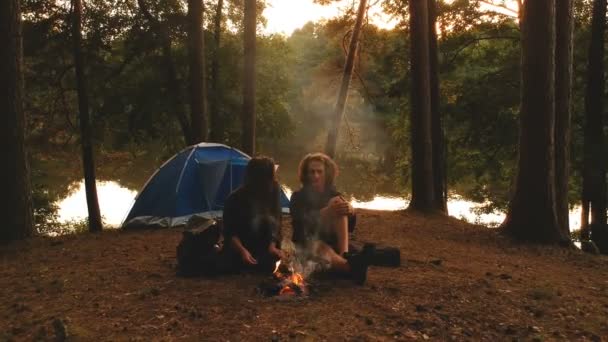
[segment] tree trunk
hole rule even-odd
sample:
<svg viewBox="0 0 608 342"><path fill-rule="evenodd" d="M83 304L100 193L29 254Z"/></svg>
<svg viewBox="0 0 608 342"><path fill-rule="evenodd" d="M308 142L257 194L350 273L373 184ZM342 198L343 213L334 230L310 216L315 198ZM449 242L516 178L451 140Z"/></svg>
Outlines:
<svg viewBox="0 0 608 342"><path fill-rule="evenodd" d="M594 0L593 7L591 37L587 75L587 86L585 100L584 156L583 167L583 182L582 197L583 205L589 208L590 216L583 217L582 225L586 230L584 235L588 236L588 226L591 231L591 238L596 244L602 253L608 253L608 233L606 225L606 167L605 160L606 152L603 131L603 102L605 77L604 72L604 37L607 0Z"/></svg>
<svg viewBox="0 0 608 342"><path fill-rule="evenodd" d="M255 73L256 55L256 0L244 0L244 70L243 104L242 123L242 143L243 151L253 157L255 151L256 111L255 113L256 95L256 77Z"/></svg>
<svg viewBox="0 0 608 342"><path fill-rule="evenodd" d="M0 55L0 112L4 117L4 122L0 127L0 143L5 151L5 162L0 170L0 180L2 185L4 200L0 208L0 216L5 219L0 229L0 242L8 241L25 238L32 235L33 229L31 189L29 175L29 168L25 144L25 116L23 110L22 55L21 13L19 0L2 0L0 4Z"/></svg>
<svg viewBox="0 0 608 342"><path fill-rule="evenodd" d="M555 149L554 145L555 121L555 0L524 1L524 15L522 29L522 83L518 169L513 196L509 205L507 216L502 226L504 232L520 240L547 243L561 243L569 240L569 236L564 234L557 224L555 193Z"/></svg>
<svg viewBox="0 0 608 342"><path fill-rule="evenodd" d="M333 158L335 155L338 135L344 112L344 110L348 95L348 90L352 77L355 59L357 53L360 33L367 5L367 0L360 0L359 6L355 23L350 42L340 88L335 108L334 119L328 133L328 136L325 150L327 155Z"/></svg>
<svg viewBox="0 0 608 342"><path fill-rule="evenodd" d="M436 25L437 13L437 5L435 0L428 0L429 24L429 31L430 83L430 102L432 145L433 189L434 187L434 208L439 211L447 214L447 194L445 140L441 121L440 108L440 97L438 49Z"/></svg>
<svg viewBox="0 0 608 342"><path fill-rule="evenodd" d="M431 102L430 79L428 1L410 1L409 6L410 14L411 68L412 81L411 90L411 108L410 112L412 160L411 164L412 184L412 195L409 207L414 210L429 211L433 210L435 202L434 198L432 138L431 129Z"/></svg>
<svg viewBox="0 0 608 342"><path fill-rule="evenodd" d="M72 36L73 40L73 49L76 76L78 100L80 125L84 175L86 196L89 216L89 230L92 232L98 232L102 230L102 225L96 186L94 158L92 143L91 129L89 119L89 108L83 57L81 49L81 30L82 8L81 0L73 0Z"/></svg>
<svg viewBox="0 0 608 342"><path fill-rule="evenodd" d="M143 15L148 21L160 40L159 44L161 49L161 67L165 77L165 84L168 93L170 108L175 114L180 126L186 144L189 145L196 143L191 135L190 124L186 114L185 105L182 97L181 88L181 83L178 78L172 54L172 41L167 23L159 21L150 13L144 0L138 0L138 4Z"/></svg>
<svg viewBox="0 0 608 342"><path fill-rule="evenodd" d="M211 126L210 135L211 141L222 143L224 142L224 127L222 117L220 113L219 105L221 98L219 83L219 71L220 67L219 63L221 28L223 5L223 0L218 0L216 10L214 21L214 49L211 64L211 96L209 97Z"/></svg>
<svg viewBox="0 0 608 342"><path fill-rule="evenodd" d="M523 1L521 0L517 0L516 3L517 3L519 27L521 29L524 16L524 8ZM556 0L558 1L560 0Z"/></svg>
<svg viewBox="0 0 608 342"><path fill-rule="evenodd" d="M203 0L188 0L188 47L189 69L189 76L190 80L189 84L190 96L191 122L191 129L192 139L195 144L207 140L207 127L205 105L206 92L205 85L204 43L203 28Z"/></svg>
<svg viewBox="0 0 608 342"><path fill-rule="evenodd" d="M555 91L555 132L556 190L555 194L558 225L563 235L569 235L569 212L568 191L570 148L570 133L572 86L573 54L573 11L572 0L556 0L556 20Z"/></svg>

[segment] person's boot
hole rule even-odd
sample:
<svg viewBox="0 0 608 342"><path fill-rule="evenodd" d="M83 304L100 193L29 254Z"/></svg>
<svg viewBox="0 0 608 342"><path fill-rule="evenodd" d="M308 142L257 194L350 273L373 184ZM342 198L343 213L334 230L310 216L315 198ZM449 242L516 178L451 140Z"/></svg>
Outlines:
<svg viewBox="0 0 608 342"><path fill-rule="evenodd" d="M375 246L372 244L366 244L361 252L356 254L346 254L347 261L351 269L351 279L358 285L362 285L366 282L368 268L375 249Z"/></svg>

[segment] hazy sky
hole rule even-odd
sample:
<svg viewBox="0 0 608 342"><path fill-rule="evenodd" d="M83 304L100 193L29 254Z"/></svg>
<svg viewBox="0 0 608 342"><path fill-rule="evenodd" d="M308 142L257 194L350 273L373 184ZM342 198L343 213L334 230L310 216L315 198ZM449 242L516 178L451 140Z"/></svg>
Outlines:
<svg viewBox="0 0 608 342"><path fill-rule="evenodd" d="M289 35L296 29L301 27L309 21L317 21L323 19L328 19L339 15L345 7L351 6L353 0L341 0L334 4L325 6L314 4L312 0L268 0L266 9L263 14L267 19L268 23L264 31L266 33L282 33ZM393 20L382 12L379 4L369 9L369 13L371 22L378 26L389 28L394 27L396 20Z"/></svg>
<svg viewBox="0 0 608 342"><path fill-rule="evenodd" d="M341 0L332 5L322 6L313 3L313 0L267 0L267 7L263 14L267 19L268 23L264 31L266 33L281 33L289 35L296 29L302 27L306 22L332 18L340 14L344 8L352 5L353 0ZM382 12L379 4L369 9L370 22L380 27L387 28L391 28L395 26L397 21ZM509 8L516 9L515 1L509 0L507 3ZM500 8L485 5L484 8L490 8L500 11ZM495 0L495 4L501 1ZM514 14L507 11L506 14ZM354 2L357 6L358 1ZM370 1L373 3L377 1Z"/></svg>

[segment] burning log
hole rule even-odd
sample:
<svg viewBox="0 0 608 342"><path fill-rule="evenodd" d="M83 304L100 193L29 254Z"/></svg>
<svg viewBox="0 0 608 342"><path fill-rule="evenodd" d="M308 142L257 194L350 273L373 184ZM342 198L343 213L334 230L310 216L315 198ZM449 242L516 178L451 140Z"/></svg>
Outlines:
<svg viewBox="0 0 608 342"><path fill-rule="evenodd" d="M277 261L275 269L273 273L273 277L272 281L268 281L263 283L258 286L258 290L265 296L308 296L308 285L305 281L303 274L294 270L294 267L280 261Z"/></svg>

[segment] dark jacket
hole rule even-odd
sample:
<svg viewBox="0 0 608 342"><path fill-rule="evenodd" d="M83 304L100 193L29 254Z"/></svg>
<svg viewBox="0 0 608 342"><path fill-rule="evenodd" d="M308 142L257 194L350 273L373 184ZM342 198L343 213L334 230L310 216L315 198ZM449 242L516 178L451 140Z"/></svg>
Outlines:
<svg viewBox="0 0 608 342"><path fill-rule="evenodd" d="M322 193L316 192L309 186L305 186L293 193L290 200L290 211L292 219L293 234L292 239L297 245L304 245L310 242L314 239L319 239L321 232L321 225L320 210L327 206L330 199L341 194L333 186Z"/></svg>
<svg viewBox="0 0 608 342"><path fill-rule="evenodd" d="M225 203L223 214L223 232L225 240L229 240L234 236L238 237L241 241L244 247L248 249L255 257L262 253L266 252L271 242L275 242L278 248L280 246L281 236L280 232L281 220L281 216L278 193L276 197L276 203L272 202L271 209L263 205L256 194L248 191L243 186L230 194Z"/></svg>

